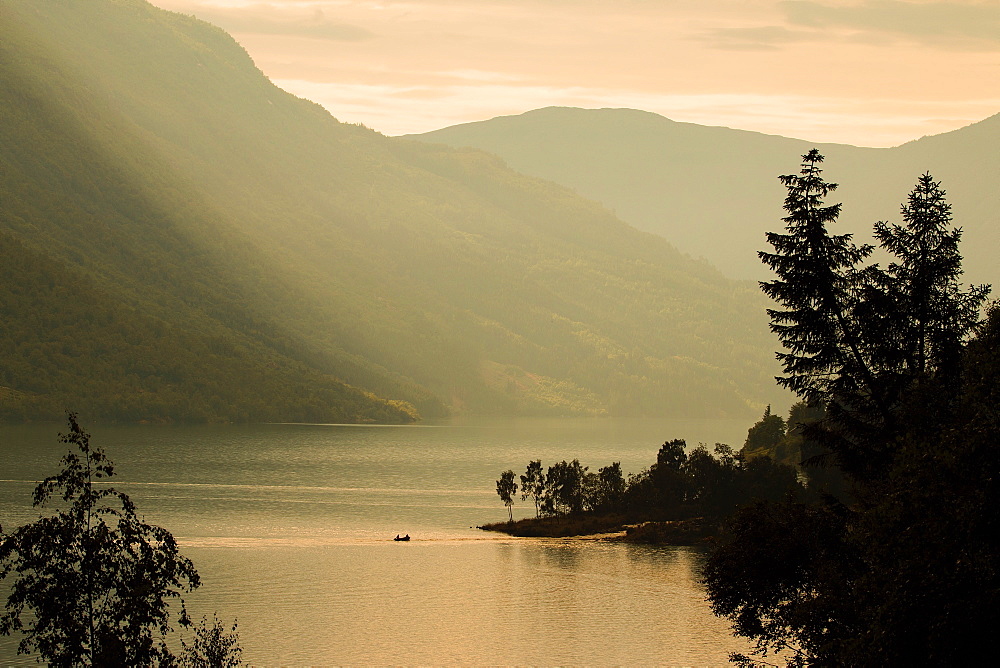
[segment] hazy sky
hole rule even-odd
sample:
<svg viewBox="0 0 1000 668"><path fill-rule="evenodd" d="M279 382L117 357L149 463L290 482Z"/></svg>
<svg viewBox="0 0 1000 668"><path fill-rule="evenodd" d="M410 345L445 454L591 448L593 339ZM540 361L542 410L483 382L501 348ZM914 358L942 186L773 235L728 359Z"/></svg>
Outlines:
<svg viewBox="0 0 1000 668"><path fill-rule="evenodd" d="M341 121L358 122L390 135L423 131L552 105L636 108L655 112L676 120L733 127L820 141L884 147L960 127L1000 112L1000 0L370 0L151 0L160 7L198 16L230 31L277 86L320 103Z"/></svg>

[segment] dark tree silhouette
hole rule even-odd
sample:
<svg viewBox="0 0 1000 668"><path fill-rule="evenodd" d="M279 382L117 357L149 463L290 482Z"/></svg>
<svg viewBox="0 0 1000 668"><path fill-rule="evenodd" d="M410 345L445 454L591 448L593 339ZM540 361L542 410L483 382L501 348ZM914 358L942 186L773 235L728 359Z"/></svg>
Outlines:
<svg viewBox="0 0 1000 668"><path fill-rule="evenodd" d="M561 512L578 513L584 510L584 480L588 467L583 467L577 458L568 463L564 460L549 467L546 477L547 497L550 512Z"/></svg>
<svg viewBox="0 0 1000 668"><path fill-rule="evenodd" d="M786 427L785 420L779 416L771 413L771 406L768 405L761 419L750 428L742 450L742 454L752 456L756 453L771 454L786 435Z"/></svg>
<svg viewBox="0 0 1000 668"><path fill-rule="evenodd" d="M41 659L59 666L136 666L170 662L172 658L164 639L170 628L168 602L199 586L199 577L191 561L180 555L174 538L167 530L141 521L129 496L102 483L113 475L114 467L101 448L91 448L89 435L80 426L74 413L68 415L69 431L59 439L73 447L62 459L63 469L58 475L47 478L35 488L33 500L37 508L59 499L67 506L3 536L0 545L0 578L15 574L4 614L0 615L0 633L22 633L18 653L37 651ZM180 625L189 625L181 600Z"/></svg>
<svg viewBox="0 0 1000 668"><path fill-rule="evenodd" d="M870 245L856 246L850 234L832 235L826 227L837 221L841 208L839 204L825 205L824 198L838 187L821 177L823 157L815 148L803 156L800 174L779 177L788 191L784 202L786 234L768 232L767 237L775 252L759 252L760 259L774 271L777 279L760 283L762 289L780 308L768 309L772 328L785 350L776 354L786 374L775 380L810 403L828 405L828 423L836 425L836 433L828 434L829 447L836 452L841 467L866 476L881 463L871 452L877 447L875 433L881 434L891 427L891 404L867 349L860 313L864 288L874 280L875 270L862 270L857 266L873 252Z"/></svg>
<svg viewBox="0 0 1000 668"><path fill-rule="evenodd" d="M509 511L509 517L511 522L513 522L512 512L513 496L517 490L517 484L514 478L514 473L511 469L501 473L500 479L496 480L496 487L497 493Z"/></svg>
<svg viewBox="0 0 1000 668"><path fill-rule="evenodd" d="M885 347L899 351L894 359L908 377L929 373L955 375L962 343L974 329L989 291L989 286L976 286L964 291L959 283L962 272L962 258L959 252L961 229L951 227L951 208L945 199L945 192L928 172L921 177L901 208L904 225L877 222L873 228L880 245L898 259L889 264L882 287L892 301L891 308L870 315L887 323L879 341Z"/></svg>
<svg viewBox="0 0 1000 668"><path fill-rule="evenodd" d="M209 624L207 617L203 617L200 623L195 626L193 639L190 645L181 639L182 651L180 657L180 665L192 668L231 668L242 665L242 649L239 644L239 637L236 621L228 632L219 619L213 615L213 622Z"/></svg>
<svg viewBox="0 0 1000 668"><path fill-rule="evenodd" d="M822 199L832 188L819 179L817 165L823 158L814 150L804 157L802 176L781 177L787 188L788 235L767 235L777 252L760 256L779 276L761 287L783 307L771 310L772 328L788 352L778 354L787 374L777 381L800 395L816 420L799 429L807 461L834 461L843 470L839 481L826 479L818 502L786 500L744 507L733 520L731 538L709 558L704 577L714 611L732 621L735 632L752 640L760 657L778 650L787 665L973 665L989 651L990 632L1000 617L995 508L998 498L1000 416L995 399L1000 366L994 342L1000 337L1000 314L994 308L985 327L978 321L989 287L960 289L959 231L949 229L950 213L939 185L925 173L903 207L904 225L876 224L876 238L897 259L884 271L875 266L857 268L870 249L851 245L848 237L832 237L822 228L836 218L839 207L822 207ZM742 665L757 665L752 657L735 656Z"/></svg>
<svg viewBox="0 0 1000 668"><path fill-rule="evenodd" d="M533 460L527 465L525 474L520 476L522 494L520 499L525 500L530 497L534 500L536 511L536 517L540 516L545 493L545 477L540 460Z"/></svg>
<svg viewBox="0 0 1000 668"><path fill-rule="evenodd" d="M761 283L761 289L781 307L767 310L772 321L771 328L788 352L777 353L786 375L776 380L807 400L826 401L836 391L867 389L873 384L872 374L862 355L856 325L850 318L859 279L856 265L871 254L872 246L853 244L851 234L833 235L826 228L840 216L841 204L825 205L823 199L837 188L837 184L827 182L821 177L823 156L814 148L803 157L800 174L779 177L788 192L784 203L786 234L767 232L767 241L775 248L773 253L759 252L760 259L775 272L777 279Z"/></svg>
<svg viewBox="0 0 1000 668"><path fill-rule="evenodd" d="M657 462L651 467L649 476L656 499L655 504L667 511L676 508L684 499L688 489L689 483L684 473L688 458L686 451L686 441L682 439L673 439L663 443L657 454Z"/></svg>
<svg viewBox="0 0 1000 668"><path fill-rule="evenodd" d="M626 489L626 485L620 462L613 462L610 465L599 469L596 477L597 491L595 498L590 505L596 510L616 510L620 508L623 502Z"/></svg>

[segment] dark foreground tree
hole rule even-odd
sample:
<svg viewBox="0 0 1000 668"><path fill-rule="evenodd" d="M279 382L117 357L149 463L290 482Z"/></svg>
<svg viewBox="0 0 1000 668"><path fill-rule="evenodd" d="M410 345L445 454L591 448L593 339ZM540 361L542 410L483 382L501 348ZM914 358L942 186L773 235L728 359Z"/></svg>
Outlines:
<svg viewBox="0 0 1000 668"><path fill-rule="evenodd" d="M961 230L951 226L951 208L945 199L945 192L928 172L921 177L901 208L903 226L881 221L875 224L875 235L881 246L897 257L888 267L880 287L891 301L888 309L869 315L886 323L881 329L879 341L895 353L894 361L908 380L926 373L955 378L962 344L978 323L982 306L989 292L988 286L976 286L964 291L959 283L962 272L962 258L959 251Z"/></svg>
<svg viewBox="0 0 1000 668"><path fill-rule="evenodd" d="M710 557L704 576L714 611L732 620L735 632L755 642L758 657L777 651L788 666L923 665L979 665L994 654L990 631L1000 620L1000 543L995 510L1000 500L1000 411L997 393L1000 376L1000 312L994 309L985 325L979 325L979 312L989 287L961 290L957 232L948 228L950 217L939 186L925 174L903 208L904 226L877 225L876 237L898 259L885 270L856 267L866 252L845 252L843 262L809 263L815 244L796 241L801 219L832 220L834 210L809 201L801 192L828 193L821 185L786 176L789 235L768 235L777 252L761 256L779 275L779 280L762 286L784 309L771 311L774 329L788 352L779 354L787 375L779 380L821 411L802 431L803 451L813 450L810 461L841 467L840 484L822 486L819 502L764 502L741 510L732 524L732 538ZM814 151L805 157L803 179L814 179L819 156ZM815 229L810 236L819 241L829 237ZM746 665L756 665L750 657L733 657Z"/></svg>
<svg viewBox="0 0 1000 668"><path fill-rule="evenodd" d="M870 245L855 246L850 234L834 235L827 228L838 220L841 204L826 205L825 199L838 185L824 180L820 166L824 158L815 148L802 157L800 174L779 177L788 191L784 204L786 233L766 233L774 252L759 252L760 259L776 273L775 280L760 283L763 291L776 302L776 308L768 310L772 328L785 350L776 354L785 374L775 380L811 404L827 404L831 422L837 422L837 435L830 434L830 448L836 451L839 465L860 475L874 475L883 469L881 460L874 455L876 436L892 428L891 399L887 396L865 336L861 297L867 284L873 283L873 270L864 271L859 266L873 251Z"/></svg>
<svg viewBox="0 0 1000 668"><path fill-rule="evenodd" d="M33 501L36 508L61 501L63 508L2 536L0 547L0 579L14 575L5 611L0 617L0 634L22 634L18 653L38 652L41 659L55 666L143 666L170 663L174 660L164 641L170 629L168 602L199 586L199 577L191 561L179 554L175 540L168 530L142 522L129 496L103 484L115 471L101 448L91 448L89 435L79 425L75 414L68 414L69 431L59 439L74 448L62 458L63 471L42 481L34 490ZM179 624L189 625L182 601Z"/></svg>
<svg viewBox="0 0 1000 668"><path fill-rule="evenodd" d="M760 283L762 290L777 303L778 308L768 310L772 329L786 350L777 355L785 370L785 376L778 378L778 382L808 400L824 400L844 385L855 392L866 384L872 385L871 373L863 357L857 326L850 316L860 275L856 270L857 264L870 255L873 247L855 245L850 234L836 235L829 233L828 226L836 222L841 210L841 204L827 205L824 200L838 185L823 180L820 165L825 158L814 148L804 156L799 174L779 177L788 192L784 204L786 233L767 232L767 241L773 246L774 252L759 251L760 259L776 273L775 280Z"/></svg>
<svg viewBox="0 0 1000 668"><path fill-rule="evenodd" d="M899 410L906 430L894 443L894 464L886 482L855 484L855 500L848 506L827 495L821 503L762 503L741 510L733 522L733 537L711 556L704 574L714 612L731 620L735 632L753 641L761 658L778 651L788 666L929 665L986 665L993 662L992 631L1000 622L1000 489L995 481L1000 478L1000 310L994 309L979 336L964 347L960 364L960 389L944 412L934 397L953 384L931 380ZM760 665L743 656L743 665Z"/></svg>

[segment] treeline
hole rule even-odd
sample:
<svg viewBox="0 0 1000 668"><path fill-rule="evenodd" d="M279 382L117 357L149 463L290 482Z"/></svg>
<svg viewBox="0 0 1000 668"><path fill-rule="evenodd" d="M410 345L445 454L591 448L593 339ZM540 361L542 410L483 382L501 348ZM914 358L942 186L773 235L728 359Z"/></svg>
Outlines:
<svg viewBox="0 0 1000 668"><path fill-rule="evenodd" d="M765 455L748 458L724 444L716 444L712 452L702 443L688 451L685 440L675 439L664 443L658 451L656 462L641 472L624 476L619 461L592 472L578 460L557 462L544 471L540 459L529 462L518 483L512 470L504 471L497 483L498 495L507 506L511 506L518 491L522 501L530 499L534 504L537 518L588 513L620 513L629 521L676 520L698 517L725 518L740 506L758 499L778 500L790 495L799 498L807 492L793 466L777 463Z"/></svg>

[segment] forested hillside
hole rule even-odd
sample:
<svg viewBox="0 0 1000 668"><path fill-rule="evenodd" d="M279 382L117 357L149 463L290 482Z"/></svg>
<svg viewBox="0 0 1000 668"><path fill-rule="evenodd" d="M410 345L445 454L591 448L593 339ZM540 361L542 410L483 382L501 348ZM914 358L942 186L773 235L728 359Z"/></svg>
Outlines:
<svg viewBox="0 0 1000 668"><path fill-rule="evenodd" d="M343 385L412 404L425 417L456 411L508 414L754 415L768 401L783 402L771 387L774 367L755 285L735 282L561 187L518 174L488 154L389 138L359 126L340 124L319 106L274 88L228 34L198 20L154 8L140 0L0 0L0 230L10 254L0 291L2 404L7 415L37 417L70 405L105 419L319 420L406 419L409 409Z"/></svg>
<svg viewBox="0 0 1000 668"><path fill-rule="evenodd" d="M705 258L734 278L770 278L755 254L764 246L764 233L779 224L782 189L775 175L789 173L798 157L816 146L826 157L827 175L841 186L835 196L845 207L837 232L853 232L868 241L874 221L899 221L899 206L920 175L928 171L943 184L954 207L956 223L965 230L965 267L971 282L997 282L995 250L1000 244L1000 191L995 184L1000 168L1000 114L953 132L919 139L895 148L881 149L818 143L727 128L676 122L653 113L627 109L545 108L521 114L451 127L412 137L459 147L477 147L499 155L515 169L560 183L611 208L626 222L669 239L681 250Z"/></svg>
<svg viewBox="0 0 1000 668"><path fill-rule="evenodd" d="M411 408L364 393L221 327L205 332L194 331L110 297L82 272L27 248L7 234L0 234L0 295L4 316L0 353L3 360L0 393L0 419L57 419L64 407L78 407L110 421L206 421L229 420L353 421L406 422L416 417Z"/></svg>

